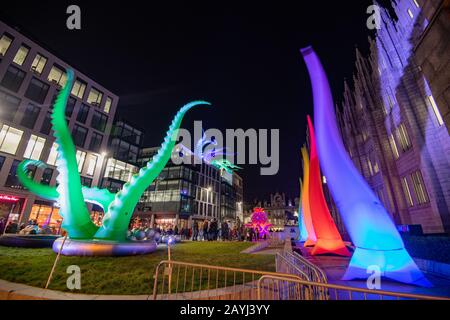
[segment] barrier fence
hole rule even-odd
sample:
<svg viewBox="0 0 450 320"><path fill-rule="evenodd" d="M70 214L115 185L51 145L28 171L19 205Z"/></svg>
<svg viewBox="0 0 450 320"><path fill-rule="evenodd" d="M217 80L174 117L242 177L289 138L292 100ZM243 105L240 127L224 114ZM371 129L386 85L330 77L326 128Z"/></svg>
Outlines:
<svg viewBox="0 0 450 320"><path fill-rule="evenodd" d="M257 299L257 282L259 278L265 275L279 276L280 273L216 266L175 261L171 260L160 261L156 269L154 278L152 298L156 300L184 300L197 299L201 300L205 299L226 300L253 300ZM302 280L309 280L305 274L301 277L297 275L289 274L282 274L285 278Z"/></svg>
<svg viewBox="0 0 450 320"><path fill-rule="evenodd" d="M264 275L258 279L258 291L257 299L260 300L450 300L450 298L425 295L411 294L378 290L373 290L323 283L313 282L297 279L287 278L281 275L276 276L270 275Z"/></svg>
<svg viewBox="0 0 450 320"><path fill-rule="evenodd" d="M306 272L299 269L294 270L298 274L290 274L234 268L165 260L160 262L155 270L152 299L159 300L290 300L379 300L387 299L392 300L416 299L421 300L450 300L448 298L366 289L330 284L324 282L312 281ZM287 258L280 255L278 263L286 263ZM312 273L319 272L309 265ZM316 274L313 279L319 279Z"/></svg>

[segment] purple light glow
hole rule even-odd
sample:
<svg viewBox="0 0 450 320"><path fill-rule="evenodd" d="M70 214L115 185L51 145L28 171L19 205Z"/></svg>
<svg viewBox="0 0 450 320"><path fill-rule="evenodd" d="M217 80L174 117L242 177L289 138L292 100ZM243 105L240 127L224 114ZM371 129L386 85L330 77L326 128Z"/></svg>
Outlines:
<svg viewBox="0 0 450 320"><path fill-rule="evenodd" d="M311 46L301 50L310 75L313 92L314 108L314 116L319 157L328 185L351 238L356 248L343 279L347 280L368 277L367 268L374 265L379 267L384 276L398 281L425 286L431 286L405 249L402 239L388 213L354 166L344 147L337 127L332 96L326 74L319 59Z"/></svg>

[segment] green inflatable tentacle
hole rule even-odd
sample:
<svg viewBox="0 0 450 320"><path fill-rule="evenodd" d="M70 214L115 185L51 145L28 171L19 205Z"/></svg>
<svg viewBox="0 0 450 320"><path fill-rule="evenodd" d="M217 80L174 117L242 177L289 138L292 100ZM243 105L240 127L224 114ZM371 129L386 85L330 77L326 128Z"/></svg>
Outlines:
<svg viewBox="0 0 450 320"><path fill-rule="evenodd" d="M181 108L173 120L162 145L158 152L146 166L140 169L139 173L132 176L131 181L125 184L122 189L115 195L115 199L110 205L103 219L103 224L95 234L95 238L99 239L123 241L126 237L126 232L135 207L143 193L165 167L171 156L182 120L186 112L193 107L197 105L210 105L210 103L203 101L195 101L187 104Z"/></svg>
<svg viewBox="0 0 450 320"><path fill-rule="evenodd" d="M46 167L44 162L34 160L24 160L19 164L17 172L18 177L24 187L25 187L31 192L45 199L53 201L59 201L59 194L56 187L45 185L35 182L32 178L28 176L27 171L28 167L32 165L42 168ZM83 186L81 191L86 202L96 204L102 207L103 210L106 211L110 203L114 200L115 194L106 189L92 188Z"/></svg>
<svg viewBox="0 0 450 320"><path fill-rule="evenodd" d="M65 109L73 81L73 70L67 70L67 80L66 84L59 94L54 105L51 122L58 147L58 155L56 163L59 174L57 178L58 184L57 191L59 195L60 212L63 217L62 227L66 230L71 238L78 238L85 239L92 238L98 228L91 220L89 212L86 206L82 191L82 186L76 158L76 149L71 136L65 117Z"/></svg>
<svg viewBox="0 0 450 320"><path fill-rule="evenodd" d="M19 179L23 186L33 193L45 199L49 200L58 201L59 194L55 187L40 184L36 182L30 177L28 175L28 166L33 165L37 167L44 167L45 165L43 162L34 160L23 160L18 166L17 171L17 175Z"/></svg>

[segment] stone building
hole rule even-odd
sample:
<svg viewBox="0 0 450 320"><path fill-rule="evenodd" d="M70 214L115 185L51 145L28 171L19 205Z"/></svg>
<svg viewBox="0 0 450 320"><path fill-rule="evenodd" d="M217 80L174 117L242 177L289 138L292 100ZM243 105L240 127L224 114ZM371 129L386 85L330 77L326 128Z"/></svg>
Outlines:
<svg viewBox="0 0 450 320"><path fill-rule="evenodd" d="M337 109L337 116L344 142L352 160L391 215L396 224L407 230L412 225L420 225L424 233L441 233L450 231L450 139L443 115L448 125L448 86L449 82L448 61L450 55L448 44L448 1L401 0L393 3L396 19L392 18L386 9L381 12L382 24L374 39L370 39L370 54L364 58L357 48L356 53L356 69L352 85L346 82L342 107Z"/></svg>

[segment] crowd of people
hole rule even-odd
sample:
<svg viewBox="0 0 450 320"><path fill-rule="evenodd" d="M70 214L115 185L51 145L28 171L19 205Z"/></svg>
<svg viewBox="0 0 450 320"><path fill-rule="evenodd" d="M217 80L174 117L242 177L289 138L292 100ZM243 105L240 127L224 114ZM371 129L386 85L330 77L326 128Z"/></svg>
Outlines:
<svg viewBox="0 0 450 320"><path fill-rule="evenodd" d="M255 241L260 239L260 235L252 228L248 228L243 225L238 226L226 221L219 223L215 218L210 221L208 220L201 221L195 220L192 224L191 228L168 225L155 227L156 231L162 236L171 235L179 235L183 240L202 241ZM36 234L38 233L51 234L56 232L50 228L39 228L36 220L31 220L26 223L19 224L16 220L6 224L6 219L0 220L0 234L7 233L13 233ZM150 226L141 222L132 221L130 224L130 229L135 230L144 230ZM265 239L265 234L262 238Z"/></svg>
<svg viewBox="0 0 450 320"><path fill-rule="evenodd" d="M0 234L6 233L11 234L19 233L20 234L31 234L29 235L38 234L57 234L59 230L52 226L45 225L39 226L37 220L31 219L26 223L21 223L19 224L17 220L13 220L7 223L6 218L1 217L0 220Z"/></svg>
<svg viewBox="0 0 450 320"><path fill-rule="evenodd" d="M239 226L233 225L226 221L219 223L215 218L210 221L209 220L199 221L195 220L192 224L192 228L184 227L178 228L178 226L155 226L156 231L163 236L170 235L179 235L183 240L202 241L255 241L260 238L259 234L252 228L248 228L243 225Z"/></svg>

